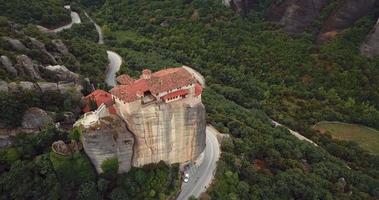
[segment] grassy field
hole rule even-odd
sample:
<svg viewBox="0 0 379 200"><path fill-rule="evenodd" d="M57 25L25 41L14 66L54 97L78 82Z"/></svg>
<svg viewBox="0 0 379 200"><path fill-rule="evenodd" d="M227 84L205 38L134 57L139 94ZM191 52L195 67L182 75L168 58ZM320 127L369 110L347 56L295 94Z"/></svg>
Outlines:
<svg viewBox="0 0 379 200"><path fill-rule="evenodd" d="M374 154L379 155L379 131L368 127L359 125L343 123L335 122L319 122L313 127L322 133L331 134L333 138L341 140L354 141L358 143L362 148Z"/></svg>

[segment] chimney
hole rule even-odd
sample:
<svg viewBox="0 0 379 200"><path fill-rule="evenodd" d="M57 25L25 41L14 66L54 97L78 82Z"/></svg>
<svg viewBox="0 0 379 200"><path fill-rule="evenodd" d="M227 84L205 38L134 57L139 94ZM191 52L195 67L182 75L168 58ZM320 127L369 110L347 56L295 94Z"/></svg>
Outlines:
<svg viewBox="0 0 379 200"><path fill-rule="evenodd" d="M144 69L142 72L141 78L146 79L150 79L151 77L151 72L152 74L151 70L148 69Z"/></svg>

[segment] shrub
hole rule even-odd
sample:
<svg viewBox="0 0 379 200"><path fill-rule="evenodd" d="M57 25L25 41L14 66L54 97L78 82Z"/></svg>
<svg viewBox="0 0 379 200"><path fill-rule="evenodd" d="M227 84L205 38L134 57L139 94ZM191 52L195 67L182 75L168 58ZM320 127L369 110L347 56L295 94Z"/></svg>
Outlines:
<svg viewBox="0 0 379 200"><path fill-rule="evenodd" d="M104 161L103 162L101 165L101 169L102 169L104 174L107 175L116 175L118 171L119 165L117 157L111 157L113 158L109 158Z"/></svg>

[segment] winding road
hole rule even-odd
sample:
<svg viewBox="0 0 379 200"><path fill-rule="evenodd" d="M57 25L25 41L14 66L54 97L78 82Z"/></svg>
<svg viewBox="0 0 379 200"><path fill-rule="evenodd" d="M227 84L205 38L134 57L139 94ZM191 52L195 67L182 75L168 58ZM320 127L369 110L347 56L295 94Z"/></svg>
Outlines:
<svg viewBox="0 0 379 200"><path fill-rule="evenodd" d="M116 75L118 71L119 71L122 64L122 59L120 55L113 51L109 50L107 50L107 54L109 62L108 66L106 71L105 82L109 87L113 87L117 84L116 81ZM98 44L104 44L104 42L102 30L100 26L86 13L88 12L84 12L85 14L94 25L98 34Z"/></svg>
<svg viewBox="0 0 379 200"><path fill-rule="evenodd" d="M217 162L220 156L220 147L216 135L219 134L217 130L211 126L207 126L206 131L206 147L204 153L204 158L201 164L197 165L192 165L189 170L186 171L190 174L189 183L183 183L182 188L177 200L186 200L190 197L193 196L197 198L199 197L201 193L205 192L207 188L212 182L217 165Z"/></svg>
<svg viewBox="0 0 379 200"><path fill-rule="evenodd" d="M120 55L112 51L107 50L109 51L107 51L109 63L106 73L105 81L108 86L112 87L116 85L116 74L119 70L122 63L122 59Z"/></svg>
<svg viewBox="0 0 379 200"><path fill-rule="evenodd" d="M63 30L71 28L73 25L74 24L80 24L81 22L81 20L79 14L77 12L71 11L70 16L71 14L71 19L72 19L70 23L66 25L52 30L52 32L58 33L59 32L63 31ZM70 6L65 6L66 9L71 10Z"/></svg>

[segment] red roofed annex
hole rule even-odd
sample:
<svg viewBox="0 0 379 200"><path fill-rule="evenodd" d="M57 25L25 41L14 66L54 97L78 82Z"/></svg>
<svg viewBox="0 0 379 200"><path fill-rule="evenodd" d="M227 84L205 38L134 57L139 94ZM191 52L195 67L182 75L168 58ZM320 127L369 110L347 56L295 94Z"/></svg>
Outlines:
<svg viewBox="0 0 379 200"><path fill-rule="evenodd" d="M88 112L97 108L102 104L105 104L108 109L110 113L115 114L116 112L115 108L113 107L114 101L113 103L112 95L109 93L99 89L92 92L92 93L85 97L84 96L84 101L85 105L83 109L83 112ZM94 103L94 105L90 105L93 103ZM90 107L93 106L93 108Z"/></svg>

